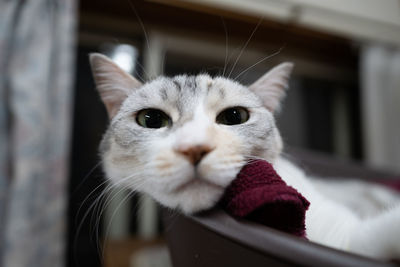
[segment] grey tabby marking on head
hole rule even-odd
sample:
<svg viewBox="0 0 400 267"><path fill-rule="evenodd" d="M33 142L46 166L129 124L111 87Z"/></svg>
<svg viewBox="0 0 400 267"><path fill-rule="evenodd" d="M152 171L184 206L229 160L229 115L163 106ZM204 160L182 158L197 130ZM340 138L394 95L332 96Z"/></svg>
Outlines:
<svg viewBox="0 0 400 267"><path fill-rule="evenodd" d="M180 91L181 91L181 86L179 82L174 79L173 82L175 85L177 90Z"/></svg>
<svg viewBox="0 0 400 267"><path fill-rule="evenodd" d="M185 77L185 79L184 88L189 89L193 94L196 93L196 87L197 89L196 81L196 77L194 76L189 76Z"/></svg>
<svg viewBox="0 0 400 267"><path fill-rule="evenodd" d="M168 95L167 91L168 89L166 88L164 88L160 90L160 94L162 99L165 101L168 99Z"/></svg>

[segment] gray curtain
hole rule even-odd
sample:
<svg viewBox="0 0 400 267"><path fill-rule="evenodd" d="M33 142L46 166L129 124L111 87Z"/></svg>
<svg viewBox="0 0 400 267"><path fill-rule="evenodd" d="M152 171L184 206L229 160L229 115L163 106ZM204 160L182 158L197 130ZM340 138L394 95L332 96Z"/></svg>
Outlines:
<svg viewBox="0 0 400 267"><path fill-rule="evenodd" d="M6 267L22 267L26 266L55 267L65 265L66 213L68 162L68 157L71 126L71 107L75 52L76 0L1 0L0 5L0 265Z"/></svg>

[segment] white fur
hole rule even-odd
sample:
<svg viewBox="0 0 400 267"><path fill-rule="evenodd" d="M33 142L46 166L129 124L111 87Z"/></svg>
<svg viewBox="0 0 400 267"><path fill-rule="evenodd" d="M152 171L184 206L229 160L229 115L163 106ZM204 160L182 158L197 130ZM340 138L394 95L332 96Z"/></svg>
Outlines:
<svg viewBox="0 0 400 267"><path fill-rule="evenodd" d="M317 177L309 177L316 190L330 199L347 207L353 212L354 212L361 218L367 218L377 216L386 210L394 207L400 203L400 193L390 189L386 186L376 184L372 184L359 179L344 179L340 177L332 177L321 179Z"/></svg>
<svg viewBox="0 0 400 267"><path fill-rule="evenodd" d="M161 77L142 86L102 56L92 55L91 60L95 77L103 100L110 114L111 123L102 143L102 156L107 177L113 182L150 195L163 205L188 213L192 213L213 207L244 164L254 158L262 158L272 163L280 176L289 185L295 188L311 203L306 215L306 229L308 238L321 244L369 256L381 258L400 258L400 206L395 204L393 208L380 214L370 212L365 220L349 207L350 201L334 201L327 187L307 177L303 171L290 162L281 157L282 141L274 120L273 113L278 107L287 87L289 75L293 65L289 63L282 64L265 75L248 88L233 81L220 77L212 78L206 74L194 77L178 76L171 79ZM137 123L135 118L141 109L156 108L160 109L170 117L172 122L172 126L156 129L144 128ZM216 118L221 111L237 105L249 110L249 120L239 125L224 125L216 122ZM211 150L194 166L180 151L200 145L207 145ZM383 204L392 202L383 188L372 194ZM370 187L364 184L365 191Z"/></svg>
<svg viewBox="0 0 400 267"><path fill-rule="evenodd" d="M381 210L381 214L371 217L363 219L343 204L334 201L328 198L324 195L313 185L312 180L307 177L304 172L292 163L282 158L275 162L274 167L278 173L287 184L297 189L311 203L309 209L306 214L306 227L307 237L312 241L329 246L376 258L400 258L400 201L396 206L390 207L385 211ZM394 197L390 191L379 191L378 198L388 199ZM373 190L378 190L377 188L371 185L368 186ZM319 184L324 183L319 180ZM364 185L361 181L360 186ZM340 194L338 190L336 193Z"/></svg>
<svg viewBox="0 0 400 267"><path fill-rule="evenodd" d="M213 121L211 121L209 117L206 116L203 105L198 105L195 110L192 120L183 125L176 133L173 148L175 150L179 150L184 149L191 146L202 145L207 144L208 146L215 147L216 145L213 140L213 136L210 135L208 128L212 127Z"/></svg>

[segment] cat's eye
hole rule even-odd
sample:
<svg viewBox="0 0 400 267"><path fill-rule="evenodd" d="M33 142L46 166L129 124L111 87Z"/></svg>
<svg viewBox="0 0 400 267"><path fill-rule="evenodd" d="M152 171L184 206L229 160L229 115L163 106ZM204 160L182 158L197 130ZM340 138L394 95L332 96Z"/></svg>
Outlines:
<svg viewBox="0 0 400 267"><path fill-rule="evenodd" d="M171 118L162 111L157 109L145 109L138 112L136 118L137 123L141 126L147 128L160 128L164 127L169 126L173 123L172 122Z"/></svg>
<svg viewBox="0 0 400 267"><path fill-rule="evenodd" d="M216 119L216 122L221 124L230 125L234 125L241 124L245 122L249 119L249 113L246 108L240 107L234 107L223 110L221 113L219 113Z"/></svg>

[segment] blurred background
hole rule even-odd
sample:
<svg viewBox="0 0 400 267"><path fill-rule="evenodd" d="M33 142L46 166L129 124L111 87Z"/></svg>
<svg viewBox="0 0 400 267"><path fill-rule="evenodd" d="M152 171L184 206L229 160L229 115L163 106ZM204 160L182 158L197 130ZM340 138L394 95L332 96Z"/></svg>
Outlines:
<svg viewBox="0 0 400 267"><path fill-rule="evenodd" d="M398 173L400 169L400 6L399 0L247 0L123 0L107 1L17 0L0 2L0 262L0 266L171 266L163 237L158 207L148 198L141 196L128 197L129 192L117 191L105 201L99 201L105 182L99 163L98 146L108 122L107 114L95 90L88 61L88 53L99 52L110 57L125 70L143 81L162 75L195 74L202 72L230 77L248 85L281 61L290 61L296 64L289 92L277 121L287 147L298 147L323 153L345 160L359 161L375 168Z"/></svg>

